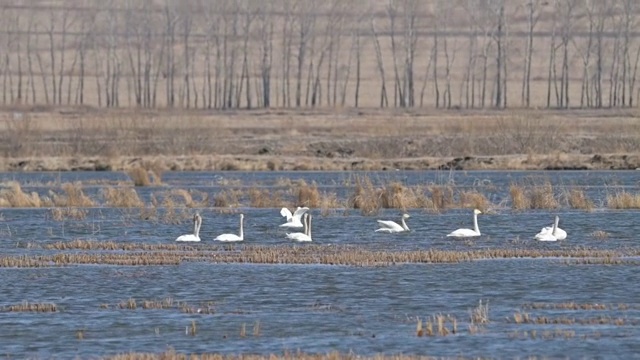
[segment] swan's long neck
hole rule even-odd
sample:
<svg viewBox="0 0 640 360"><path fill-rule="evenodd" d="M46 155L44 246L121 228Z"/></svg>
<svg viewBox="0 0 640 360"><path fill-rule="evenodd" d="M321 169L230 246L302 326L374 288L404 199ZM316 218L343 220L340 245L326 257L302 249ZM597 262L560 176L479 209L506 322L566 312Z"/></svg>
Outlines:
<svg viewBox="0 0 640 360"><path fill-rule="evenodd" d="M199 237L200 223L201 225L200 221L201 221L199 217L196 216L194 219L194 233L195 237Z"/></svg>
<svg viewBox="0 0 640 360"><path fill-rule="evenodd" d="M310 239L311 237L311 216L310 214L307 218L307 234Z"/></svg>
<svg viewBox="0 0 640 360"><path fill-rule="evenodd" d="M474 212L474 231L479 234L480 234L479 225L478 227L477 213Z"/></svg>
<svg viewBox="0 0 640 360"><path fill-rule="evenodd" d="M241 215L240 218L240 223L239 236L242 240L243 238L243 222L244 216Z"/></svg>
<svg viewBox="0 0 640 360"><path fill-rule="evenodd" d="M409 231L409 229L405 221L404 217L402 217L401 220L402 227L403 227L405 231Z"/></svg>
<svg viewBox="0 0 640 360"><path fill-rule="evenodd" d="M559 218L557 215L555 218L554 224L552 230L552 235L556 236L557 234L557 230L559 223Z"/></svg>

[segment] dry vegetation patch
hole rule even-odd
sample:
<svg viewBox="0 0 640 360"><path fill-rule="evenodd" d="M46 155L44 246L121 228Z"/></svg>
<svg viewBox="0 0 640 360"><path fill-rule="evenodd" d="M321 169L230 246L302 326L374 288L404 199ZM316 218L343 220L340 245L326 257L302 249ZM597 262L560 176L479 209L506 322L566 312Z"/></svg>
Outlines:
<svg viewBox="0 0 640 360"><path fill-rule="evenodd" d="M57 305L53 303L31 303L26 301L22 303L14 305L9 305L2 308L2 311L7 312L59 312Z"/></svg>
<svg viewBox="0 0 640 360"><path fill-rule="evenodd" d="M187 261L197 261L215 263L297 264L312 264L358 266L387 266L397 264L422 263L453 263L486 259L523 258L562 258L575 263L586 263L629 264L629 257L640 256L640 249L603 250L579 248L550 250L544 249L504 249L500 248L475 250L426 250L394 251L372 250L365 247L353 246L330 246L310 244L303 246L288 246L284 245L272 246L249 245L229 246L212 245L196 246L179 246L171 244L124 245L79 240L71 242L50 244L45 247L60 250L93 250L100 249L111 250L129 249L124 251L110 251L98 253L78 251L44 255L25 255L0 257L0 267L33 267L62 266L74 264L96 264L142 266L165 265L178 265Z"/></svg>

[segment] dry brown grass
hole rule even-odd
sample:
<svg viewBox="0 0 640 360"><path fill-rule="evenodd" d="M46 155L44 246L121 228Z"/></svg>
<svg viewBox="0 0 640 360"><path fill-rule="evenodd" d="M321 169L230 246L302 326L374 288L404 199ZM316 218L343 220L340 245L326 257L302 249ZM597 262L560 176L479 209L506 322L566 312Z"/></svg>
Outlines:
<svg viewBox="0 0 640 360"><path fill-rule="evenodd" d="M300 351L288 351L278 354L269 354L265 355L245 353L233 355L218 353L209 353L191 354L179 353L172 349L159 353L140 353L132 352L119 354L102 358L102 360L291 360L295 359L304 360L349 360L360 359L383 360L434 360L440 358L423 355L413 355L395 354L391 355L382 353L374 355L359 355L352 352L346 353L341 353L336 351L332 351L325 353L307 353Z"/></svg>
<svg viewBox="0 0 640 360"><path fill-rule="evenodd" d="M30 256L26 255L0 257L0 267L34 267L63 266L71 264L95 264L141 266L168 265L178 265L185 261L198 261L214 263L300 264L312 264L358 266L387 266L395 264L416 263L453 263L487 259L520 258L564 258L568 263L583 264L581 263L634 264L634 257L640 255L640 249L630 248L611 250L602 250L581 248L553 249L527 249L497 248L473 250L432 250L390 251L374 250L357 246L330 246L308 244L303 247L282 245L278 246L243 245L234 246L231 252L227 246L215 244L200 244L196 246L179 246L172 244L122 244L107 242L77 240L69 242L51 244L46 246L55 249L70 250L74 249L85 250L113 250L104 252L86 251L64 252L55 254ZM485 304L480 304L479 312Z"/></svg>
<svg viewBox="0 0 640 360"><path fill-rule="evenodd" d="M317 185L314 181L310 186L303 179L298 186L297 193L298 206L304 207L315 208L320 207L321 201L320 193L318 190Z"/></svg>
<svg viewBox="0 0 640 360"><path fill-rule="evenodd" d="M625 190L620 190L613 194L608 194L606 199L606 203L608 208L617 209L636 209L640 208L640 194L635 194L628 192Z"/></svg>
<svg viewBox="0 0 640 360"><path fill-rule="evenodd" d="M74 220L81 220L85 219L88 213L87 209L66 207L67 208L53 208L49 209L49 213L51 217L54 221L63 221L71 219Z"/></svg>
<svg viewBox="0 0 640 360"><path fill-rule="evenodd" d="M610 235L608 232L601 230L597 230L592 233L591 232L591 237L595 238L596 239L603 240L608 239Z"/></svg>
<svg viewBox="0 0 640 360"><path fill-rule="evenodd" d="M354 191L349 200L349 206L355 209L359 209L364 215L372 215L377 214L381 207L379 199L379 193L378 191L369 177L356 176L355 181Z"/></svg>
<svg viewBox="0 0 640 360"><path fill-rule="evenodd" d="M13 305L5 306L2 310L5 312L57 312L58 308L56 304L52 303L30 303L25 301L24 303Z"/></svg>
<svg viewBox="0 0 640 360"><path fill-rule="evenodd" d="M151 180L147 170L141 167L137 167L127 171L127 175L131 178L134 184L134 186L147 186L151 185Z"/></svg>
<svg viewBox="0 0 640 360"><path fill-rule="evenodd" d="M478 306L470 310L470 318L471 324L478 325L483 325L489 323L489 306L488 301L483 304L482 300L479 300Z"/></svg>
<svg viewBox="0 0 640 360"><path fill-rule="evenodd" d="M477 190L465 190L459 193L459 206L463 208L478 209L485 213L492 205L491 202L487 199L485 195L481 193Z"/></svg>
<svg viewBox="0 0 640 360"><path fill-rule="evenodd" d="M64 207L91 207L95 206L95 202L83 193L82 185L79 181L74 183L64 183L61 187L64 192L63 195L53 195L53 202L55 206Z"/></svg>
<svg viewBox="0 0 640 360"><path fill-rule="evenodd" d="M14 181L10 181L7 188L0 190L0 206L4 207L23 208L38 208L43 206L43 202L35 191L30 194L23 192L20 183Z"/></svg>
<svg viewBox="0 0 640 360"><path fill-rule="evenodd" d="M575 189L570 189L567 198L568 203L571 208L576 209L581 209L589 211L593 210L595 206L594 202L588 198L582 189L574 188Z"/></svg>
<svg viewBox="0 0 640 360"><path fill-rule="evenodd" d="M530 202L528 197L525 192L525 188L521 185L511 184L509 188L509 192L511 200L512 207L517 210L522 210L530 208Z"/></svg>
<svg viewBox="0 0 640 360"><path fill-rule="evenodd" d="M434 211L441 211L450 207L454 202L454 190L453 186L449 185L433 185L428 187L429 192L431 196Z"/></svg>
<svg viewBox="0 0 640 360"><path fill-rule="evenodd" d="M118 187L109 187L103 189L102 193L104 199L107 206L119 208L143 208L144 204L138 195L134 188Z"/></svg>
<svg viewBox="0 0 640 360"><path fill-rule="evenodd" d="M549 180L539 183L533 183L527 186L519 184L510 184L509 193L512 207L517 210L532 209L555 209L560 207L560 203L555 194L553 186Z"/></svg>
<svg viewBox="0 0 640 360"><path fill-rule="evenodd" d="M554 191L553 185L549 181L545 181L542 185L535 186L531 189L530 200L530 207L533 209L557 209L560 205L555 196Z"/></svg>

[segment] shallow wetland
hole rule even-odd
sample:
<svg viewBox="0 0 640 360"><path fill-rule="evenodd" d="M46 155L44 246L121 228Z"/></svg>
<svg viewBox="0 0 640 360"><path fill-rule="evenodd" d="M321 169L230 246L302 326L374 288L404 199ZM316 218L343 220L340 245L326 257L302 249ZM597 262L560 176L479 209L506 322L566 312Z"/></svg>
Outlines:
<svg viewBox="0 0 640 360"><path fill-rule="evenodd" d="M164 353L281 354L285 351L324 354L334 351L370 356L380 354L427 355L441 357L545 357L631 357L640 352L640 288L637 207L615 203L612 199L625 193L633 199L638 189L636 171L531 172L511 171L425 172L397 171L357 173L331 172L201 172L165 173L155 185L134 187L129 175L120 172L0 173L2 208L0 212L0 313L0 341L7 356L45 358L54 353L61 357L109 356L126 353ZM286 239L278 206L293 208L305 201L314 202L313 244L291 243ZM532 236L553 221L554 215L560 215L560 226L569 233L567 240L552 243L536 242ZM482 237L456 240L445 236L454 229L472 226L471 209L478 204L484 208L478 219ZM376 219L398 220L403 212L409 213L410 233L376 234ZM222 232L238 232L238 213L245 214L245 241L240 244L221 244L211 240ZM198 211L203 219L200 243L176 244L175 237L191 232L191 216ZM372 209L354 208L354 195L369 196L357 186L367 180L380 199ZM129 206L114 206L108 189L134 190L140 201ZM16 182L24 195L39 201L39 206L11 207L9 198L17 202ZM577 206L570 194L578 190L591 206ZM540 189L551 189L545 201L536 200ZM521 190L527 200L520 207L514 187ZM221 207L221 194L237 195ZM85 206L75 206L72 199L83 199ZM258 193L269 195L267 199L256 199ZM459 198L472 193L473 201ZM451 197L437 194L444 188ZM408 195L425 198L414 202Z"/></svg>

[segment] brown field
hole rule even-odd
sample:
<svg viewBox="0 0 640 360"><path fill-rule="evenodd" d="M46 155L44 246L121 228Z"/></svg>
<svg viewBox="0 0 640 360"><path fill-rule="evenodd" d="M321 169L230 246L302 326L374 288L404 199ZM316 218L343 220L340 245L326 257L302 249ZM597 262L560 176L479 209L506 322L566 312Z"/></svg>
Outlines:
<svg viewBox="0 0 640 360"><path fill-rule="evenodd" d="M0 63L0 171L83 170L128 171L137 185L158 184L163 171L202 170L278 171L283 170L502 169L640 169L640 128L636 106L640 97L637 84L640 42L632 31L640 18L640 7L634 1L593 2L533 1L527 6L498 2L482 5L472 2L354 0L351 7L337 0L318 4L305 0L270 0L257 2L184 0L111 2L55 0L41 3L13 0L0 4L0 48L5 56Z"/></svg>
<svg viewBox="0 0 640 360"><path fill-rule="evenodd" d="M542 110L477 111L348 109L340 110L267 110L210 112L198 111L168 111L106 110L81 108L51 108L16 121L9 112L0 113L0 154L0 171L89 170L127 171L135 180L136 186L159 182L163 171L232 170L261 171L298 170L487 169L640 169L640 127L634 110L584 110L564 111Z"/></svg>

